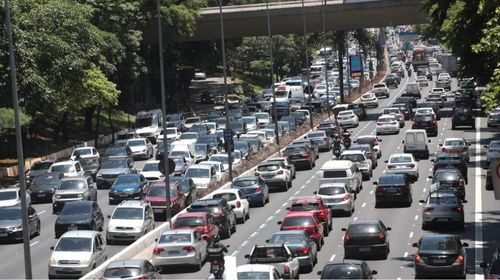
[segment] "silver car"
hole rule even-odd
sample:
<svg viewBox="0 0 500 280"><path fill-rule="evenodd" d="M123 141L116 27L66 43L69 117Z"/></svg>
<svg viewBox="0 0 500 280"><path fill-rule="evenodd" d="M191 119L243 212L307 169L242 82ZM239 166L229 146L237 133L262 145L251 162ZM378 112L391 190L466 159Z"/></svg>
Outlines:
<svg viewBox="0 0 500 280"><path fill-rule="evenodd" d="M315 143L318 147L319 152L320 151L329 151L331 147L331 137L327 136L325 131L320 130L316 131L312 131L307 134L306 138L310 140Z"/></svg>
<svg viewBox="0 0 500 280"><path fill-rule="evenodd" d="M72 177L62 178L59 182L52 199L52 205L53 213L59 212L63 207L65 203L71 201L86 200L90 200L97 201L97 187L96 185L90 176L79 176L77 177Z"/></svg>
<svg viewBox="0 0 500 280"><path fill-rule="evenodd" d="M133 241L138 239L148 232L154 229L154 215L150 205L143 201L127 200L121 202L115 209L112 214L108 216L109 221L108 224L106 238L108 244L110 244L114 241Z"/></svg>
<svg viewBox="0 0 500 280"><path fill-rule="evenodd" d="M207 240L203 238L195 229L178 229L176 230L168 230L162 233L157 242L153 252L152 262L156 266L179 265L192 265L199 271L207 256Z"/></svg>
<svg viewBox="0 0 500 280"><path fill-rule="evenodd" d="M127 140L126 145L128 145L130 148L132 152L134 159L142 159L146 160L154 156L153 149L153 145L148 138L138 138L136 139L131 139Z"/></svg>
<svg viewBox="0 0 500 280"><path fill-rule="evenodd" d="M500 158L500 140L492 140L489 145L483 146L487 149L486 156L486 160L489 166L489 164L490 160L496 158Z"/></svg>
<svg viewBox="0 0 500 280"><path fill-rule="evenodd" d="M330 209L332 213L337 212L341 212L351 216L355 209L355 202L356 194L355 190L348 188L345 183L328 183L324 184L321 184L318 191L313 192L322 198L326 206Z"/></svg>
<svg viewBox="0 0 500 280"><path fill-rule="evenodd" d="M368 180L372 177L373 173L373 171L372 160L367 158L366 154L364 151L356 150L346 150L348 151L343 151L340 157L339 156L339 160L348 160L354 163L359 170L362 174L363 180Z"/></svg>
<svg viewBox="0 0 500 280"><path fill-rule="evenodd" d="M430 225L436 225L449 224L453 223L458 224L460 228L464 228L464 206L455 192L437 191L439 192L433 192L429 194L426 200L420 200L419 202L424 204L422 211L422 229L427 230ZM468 202L464 200L463 203Z"/></svg>
<svg viewBox="0 0 500 280"><path fill-rule="evenodd" d="M460 154L467 161L465 162L469 162L470 158L470 154L469 148L470 144L463 138L446 138L443 144L438 144L441 148L441 152L449 154Z"/></svg>
<svg viewBox="0 0 500 280"><path fill-rule="evenodd" d="M158 269L147 260L141 259L134 259L130 260L115 261L108 264L101 279L109 280L114 279L120 280L129 279L162 279L159 273L162 269Z"/></svg>

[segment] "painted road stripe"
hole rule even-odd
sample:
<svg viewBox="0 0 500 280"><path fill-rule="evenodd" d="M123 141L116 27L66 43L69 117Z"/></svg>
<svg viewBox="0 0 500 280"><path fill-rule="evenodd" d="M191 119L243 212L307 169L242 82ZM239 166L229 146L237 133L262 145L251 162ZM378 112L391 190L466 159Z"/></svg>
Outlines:
<svg viewBox="0 0 500 280"><path fill-rule="evenodd" d="M333 254L330 259L329 261L333 261L335 259L336 255L334 254Z"/></svg>
<svg viewBox="0 0 500 280"><path fill-rule="evenodd" d="M415 220L418 220L418 215L416 215L415 218Z"/></svg>
<svg viewBox="0 0 500 280"><path fill-rule="evenodd" d="M482 217L482 192L481 163L480 159L481 150L480 146L476 146L476 150L474 158L475 164L476 164L475 169L475 241L475 261L476 265L483 261L483 240ZM480 125L481 118L476 118L476 143L480 143L481 138L480 135L481 126ZM483 273L475 273L475 280L483 279Z"/></svg>
<svg viewBox="0 0 500 280"><path fill-rule="evenodd" d="M32 247L37 244L39 243L39 241L35 241L29 245L31 246L29 247Z"/></svg>
<svg viewBox="0 0 500 280"><path fill-rule="evenodd" d="M361 207L365 207L366 205L366 203L363 203Z"/></svg>
<svg viewBox="0 0 500 280"><path fill-rule="evenodd" d="M411 232L409 236L409 238L412 238L414 234L414 232Z"/></svg>

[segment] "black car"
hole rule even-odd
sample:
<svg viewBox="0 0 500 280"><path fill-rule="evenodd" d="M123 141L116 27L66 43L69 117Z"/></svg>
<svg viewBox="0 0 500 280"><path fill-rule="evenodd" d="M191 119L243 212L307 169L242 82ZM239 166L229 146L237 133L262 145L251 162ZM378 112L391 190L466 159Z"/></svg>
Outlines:
<svg viewBox="0 0 500 280"><path fill-rule="evenodd" d="M318 275L320 275L320 279L373 279L373 275L377 274L377 270L371 270L368 265L365 261L355 260L348 260L344 259L344 261L340 263L334 262L330 262L326 263L322 270L317 272Z"/></svg>
<svg viewBox="0 0 500 280"><path fill-rule="evenodd" d="M163 157L165 144L165 140L164 140L158 144L157 147L155 158L157 160L161 160ZM172 143L177 140L171 138L167 138L166 140L166 144L169 148L170 150L171 143Z"/></svg>
<svg viewBox="0 0 500 280"><path fill-rule="evenodd" d="M437 136L438 134L438 124L437 120L435 116L430 114L416 114L414 117L412 124L412 129L425 129L427 133L428 136Z"/></svg>
<svg viewBox="0 0 500 280"><path fill-rule="evenodd" d="M439 104L437 102L425 101L426 102L421 102L417 104L416 108L432 108L436 116L437 120L440 120L441 118L441 112Z"/></svg>
<svg viewBox="0 0 500 280"><path fill-rule="evenodd" d="M97 230L102 231L104 224L104 216L97 202L93 201L72 201L65 204L55 223L55 237L58 238L67 231L78 230Z"/></svg>
<svg viewBox="0 0 500 280"><path fill-rule="evenodd" d="M17 206L0 207L0 240L6 239L13 240L23 240L22 210L21 205L15 205ZM28 213L29 235L30 237L40 235L41 225L39 217L34 208L28 205Z"/></svg>
<svg viewBox="0 0 500 280"><path fill-rule="evenodd" d="M198 133L199 136L202 136L210 134L210 129L207 125L203 124L194 124L189 130L189 132L194 132Z"/></svg>
<svg viewBox="0 0 500 280"><path fill-rule="evenodd" d="M379 256L386 260L390 250L389 246L388 233L391 229L390 227L386 227L382 221L378 220L361 219L359 220L351 221L348 227L341 230L345 232L343 239L344 247L344 259L361 258L368 256Z"/></svg>
<svg viewBox="0 0 500 280"><path fill-rule="evenodd" d="M78 160L80 163L83 169L84 169L85 175L91 176L94 181L96 180L96 175L99 169L100 163L101 162L99 157L87 157L85 158L81 158Z"/></svg>
<svg viewBox="0 0 500 280"><path fill-rule="evenodd" d="M458 154L451 154L445 153L439 152L441 153L437 153L435 159L430 160L434 162L433 167L433 175L437 170L445 168L445 169L452 168L458 169L464 178L466 184L468 184L467 165L466 159L462 155Z"/></svg>
<svg viewBox="0 0 500 280"><path fill-rule="evenodd" d="M462 174L458 169L454 168L442 168L435 171L433 176L429 176L430 179L432 179L432 184L436 184L440 185L435 188L441 189L445 189L447 190L452 189L456 191L460 199L464 201L466 193L465 186L465 179Z"/></svg>
<svg viewBox="0 0 500 280"><path fill-rule="evenodd" d="M407 96L405 97L399 97L395 99L394 103L409 103L412 109L417 107L417 99L414 97Z"/></svg>
<svg viewBox="0 0 500 280"><path fill-rule="evenodd" d="M493 254L490 261L488 262L485 261L480 264L480 267L485 269L484 274L484 279L500 279L500 248L497 248Z"/></svg>
<svg viewBox="0 0 500 280"><path fill-rule="evenodd" d="M359 103L349 103L348 106L347 110L353 110L353 112L357 115L360 120L363 120L367 118L367 116L366 109L364 105Z"/></svg>
<svg viewBox="0 0 500 280"><path fill-rule="evenodd" d="M399 108L402 113L404 114L405 120L410 120L412 116L412 108L409 102L404 102L406 103L394 103L392 106L392 107Z"/></svg>
<svg viewBox="0 0 500 280"><path fill-rule="evenodd" d="M96 175L96 182L98 188L107 188L111 186L119 175L123 174L136 173L137 171L133 165L133 161L132 158L126 157L113 157L111 158L105 159L102 163L98 172Z"/></svg>
<svg viewBox="0 0 500 280"><path fill-rule="evenodd" d="M128 145L119 145L115 146L112 146L107 148L101 158L118 157L126 157L133 158L133 156L132 151Z"/></svg>
<svg viewBox="0 0 500 280"><path fill-rule="evenodd" d="M453 111L452 120L452 129L454 130L458 126L471 126L472 129L475 129L475 117L473 112L471 108L467 107L458 107Z"/></svg>
<svg viewBox="0 0 500 280"><path fill-rule="evenodd" d="M192 202L196 200L197 196L197 191L196 186L193 181L192 178L188 177L172 176L174 177L170 177L170 182L173 183L179 183L186 199L186 205L190 205Z"/></svg>
<svg viewBox="0 0 500 280"><path fill-rule="evenodd" d="M418 248L414 260L415 278L439 278L444 277L466 279L466 253L465 249L469 245L466 243L462 243L457 235L445 234L426 234L417 243L413 243L413 247Z"/></svg>
<svg viewBox="0 0 500 280"><path fill-rule="evenodd" d="M52 197L58 185L60 180L64 177L64 173L48 173L39 175L34 178L30 186L31 194L30 192L31 198L31 203L46 202L52 202Z"/></svg>
<svg viewBox="0 0 500 280"><path fill-rule="evenodd" d="M400 77L398 75L391 73L386 76L385 81L384 81L388 88L393 87L397 88L400 83Z"/></svg>
<svg viewBox="0 0 500 280"><path fill-rule="evenodd" d="M391 174L384 174L379 178L378 182L374 182L375 185L377 185L375 192L375 208L380 207L384 203L404 203L407 207L411 206L412 202L412 189L410 179L406 174L397 174L393 173Z"/></svg>
<svg viewBox="0 0 500 280"><path fill-rule="evenodd" d="M37 161L31 165L30 169L29 170L26 174L26 182L27 186L29 186L34 178L39 175L47 173L50 167L55 161L53 160L44 160L42 161Z"/></svg>
<svg viewBox="0 0 500 280"><path fill-rule="evenodd" d="M338 126L335 120L325 120L327 121L322 121L319 125L317 129L320 130L325 131L325 132L328 137L332 137L335 135L341 135L341 132L342 130L340 126Z"/></svg>
<svg viewBox="0 0 500 280"><path fill-rule="evenodd" d="M290 107L288 101L279 101L275 102L276 108L276 115L279 120L282 116L286 116L290 114Z"/></svg>
<svg viewBox="0 0 500 280"><path fill-rule="evenodd" d="M206 199L198 200L194 201L191 205L187 210L189 212L204 212L209 213L212 217L213 221L219 226L221 233L224 233L224 237L229 238L232 233L236 231L236 220L234 212L233 207L229 205L225 199L221 198L219 199Z"/></svg>

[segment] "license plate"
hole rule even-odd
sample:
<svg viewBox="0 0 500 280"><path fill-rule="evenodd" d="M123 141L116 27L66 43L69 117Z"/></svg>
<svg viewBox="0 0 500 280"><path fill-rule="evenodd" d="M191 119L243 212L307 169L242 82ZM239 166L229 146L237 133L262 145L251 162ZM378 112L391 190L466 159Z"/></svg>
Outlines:
<svg viewBox="0 0 500 280"><path fill-rule="evenodd" d="M438 218L437 221L440 222L447 222L448 220L448 218Z"/></svg>
<svg viewBox="0 0 500 280"><path fill-rule="evenodd" d="M77 226L71 225L72 226L68 226L68 231L72 231L77 230Z"/></svg>
<svg viewBox="0 0 500 280"><path fill-rule="evenodd" d="M219 265L217 264L213 264L212 267L213 272L214 271L219 270Z"/></svg>
<svg viewBox="0 0 500 280"><path fill-rule="evenodd" d="M368 247L366 248L359 248L359 252L370 252L371 250L372 249Z"/></svg>
<svg viewBox="0 0 500 280"><path fill-rule="evenodd" d="M442 264L446 263L446 259L435 259L434 258L433 263L438 264Z"/></svg>
<svg viewBox="0 0 500 280"><path fill-rule="evenodd" d="M169 253L169 255L179 255L180 253L180 251L178 250L170 250Z"/></svg>
<svg viewBox="0 0 500 280"><path fill-rule="evenodd" d="M153 209L153 212L156 213L163 213L164 212L163 209Z"/></svg>
<svg viewBox="0 0 500 280"><path fill-rule="evenodd" d="M6 233L0 233L0 237L5 237L9 235Z"/></svg>
<svg viewBox="0 0 500 280"><path fill-rule="evenodd" d="M45 194L37 194L37 197L42 198L40 197L45 197Z"/></svg>
<svg viewBox="0 0 500 280"><path fill-rule="evenodd" d="M121 194L118 196L123 197L127 197L129 195L125 194Z"/></svg>
<svg viewBox="0 0 500 280"><path fill-rule="evenodd" d="M399 190L395 189L389 188L391 189L386 189L386 192L391 193L395 193Z"/></svg>

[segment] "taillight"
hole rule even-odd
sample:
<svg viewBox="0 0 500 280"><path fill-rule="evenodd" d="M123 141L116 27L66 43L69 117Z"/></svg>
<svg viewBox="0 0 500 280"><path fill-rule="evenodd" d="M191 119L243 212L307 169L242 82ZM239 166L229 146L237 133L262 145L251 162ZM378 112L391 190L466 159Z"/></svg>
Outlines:
<svg viewBox="0 0 500 280"><path fill-rule="evenodd" d="M145 280L150 279L146 276L141 276L134 278L134 280Z"/></svg>
<svg viewBox="0 0 500 280"><path fill-rule="evenodd" d="M465 258L463 255L458 255L457 260L456 258L455 264L464 264Z"/></svg>
<svg viewBox="0 0 500 280"><path fill-rule="evenodd" d="M433 119L432 124L437 124L437 122L438 121L434 120Z"/></svg>
<svg viewBox="0 0 500 280"><path fill-rule="evenodd" d="M406 165L410 168L414 168L416 166L414 164L413 164Z"/></svg>
<svg viewBox="0 0 500 280"><path fill-rule="evenodd" d="M289 265L285 265L283 266L284 274L288 274L286 275L290 274L290 268L287 266Z"/></svg>
<svg viewBox="0 0 500 280"><path fill-rule="evenodd" d="M425 207L424 210L424 212L429 212L435 209L431 207Z"/></svg>
<svg viewBox="0 0 500 280"><path fill-rule="evenodd" d="M459 212L463 212L463 207L456 207L452 208L453 210Z"/></svg>
<svg viewBox="0 0 500 280"><path fill-rule="evenodd" d="M349 241L350 239L350 237L348 233L344 234L343 240L345 241Z"/></svg>
<svg viewBox="0 0 500 280"><path fill-rule="evenodd" d="M367 157L372 158L373 156L373 155L371 152L366 154L369 156Z"/></svg>
<svg viewBox="0 0 500 280"><path fill-rule="evenodd" d="M303 153L302 156L305 157L309 157L310 154L308 153Z"/></svg>
<svg viewBox="0 0 500 280"><path fill-rule="evenodd" d="M384 239L385 241L386 235L382 232L380 232L378 235L379 239L383 241Z"/></svg>
<svg viewBox="0 0 500 280"><path fill-rule="evenodd" d="M260 187L256 187L255 190L255 192L262 192L262 188Z"/></svg>
<svg viewBox="0 0 500 280"><path fill-rule="evenodd" d="M303 254L308 254L309 252L309 248L307 247L300 247L297 251L298 253Z"/></svg>
<svg viewBox="0 0 500 280"><path fill-rule="evenodd" d="M416 121L412 121L412 125L416 125Z"/></svg>
<svg viewBox="0 0 500 280"><path fill-rule="evenodd" d="M195 251L195 250L194 246L188 245L190 246L184 246L183 249L184 250L188 252Z"/></svg>
<svg viewBox="0 0 500 280"><path fill-rule="evenodd" d="M319 213L318 211L318 216L322 218L326 217L328 214L326 211L320 211Z"/></svg>
<svg viewBox="0 0 500 280"><path fill-rule="evenodd" d="M409 191L409 188L405 186L403 186L399 188L399 191L405 193Z"/></svg>
<svg viewBox="0 0 500 280"><path fill-rule="evenodd" d="M259 176L260 174L260 173L256 171L255 174L255 176Z"/></svg>
<svg viewBox="0 0 500 280"><path fill-rule="evenodd" d="M240 208L241 207L241 203L242 202L238 201L236 203L236 208Z"/></svg>
<svg viewBox="0 0 500 280"><path fill-rule="evenodd" d="M279 174L283 174L283 170L280 170L276 173Z"/></svg>
<svg viewBox="0 0 500 280"><path fill-rule="evenodd" d="M442 152L447 152L447 150L444 146L442 149Z"/></svg>
<svg viewBox="0 0 500 280"><path fill-rule="evenodd" d="M211 264L217 265L218 263L219 265L219 260L217 259L212 259Z"/></svg>
<svg viewBox="0 0 500 280"><path fill-rule="evenodd" d="M159 254L164 251L164 249L160 247L155 247L153 250L153 254Z"/></svg>
<svg viewBox="0 0 500 280"><path fill-rule="evenodd" d="M345 195L342 197L342 201L346 201L349 200L349 195Z"/></svg>
<svg viewBox="0 0 500 280"><path fill-rule="evenodd" d="M415 256L415 262L418 263L423 263L423 260L421 256L417 254Z"/></svg>
<svg viewBox="0 0 500 280"><path fill-rule="evenodd" d="M384 193L384 189L380 187L377 187L376 189L376 193Z"/></svg>
<svg viewBox="0 0 500 280"><path fill-rule="evenodd" d="M459 181L459 185L462 186L466 185L465 184L465 183L464 179L460 179Z"/></svg>

